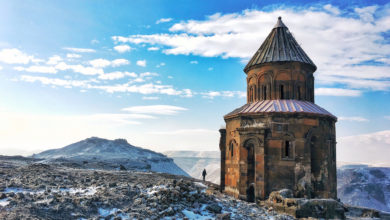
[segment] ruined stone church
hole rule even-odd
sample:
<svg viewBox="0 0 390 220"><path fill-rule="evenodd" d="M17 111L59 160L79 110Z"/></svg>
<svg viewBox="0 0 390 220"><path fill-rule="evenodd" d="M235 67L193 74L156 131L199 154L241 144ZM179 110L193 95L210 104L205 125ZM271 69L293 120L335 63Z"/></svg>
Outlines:
<svg viewBox="0 0 390 220"><path fill-rule="evenodd" d="M226 129L220 129L221 171L221 187L223 191L236 197L250 201L255 201L259 199L266 199L271 192L282 189L291 189L297 198L337 198L336 180L336 141L335 124L338 118L314 103L314 73L317 67L302 49L288 29L279 17L277 22L271 32L244 68L247 78L247 103L224 116Z"/></svg>

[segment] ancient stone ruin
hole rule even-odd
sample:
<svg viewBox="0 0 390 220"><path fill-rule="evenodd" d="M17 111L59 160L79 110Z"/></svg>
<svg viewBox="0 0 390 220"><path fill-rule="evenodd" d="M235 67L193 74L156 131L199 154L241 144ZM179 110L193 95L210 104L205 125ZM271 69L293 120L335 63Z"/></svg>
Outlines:
<svg viewBox="0 0 390 220"><path fill-rule="evenodd" d="M336 179L336 141L335 124L338 118L314 103L314 79L313 74L317 68L297 42L279 17L278 21L268 36L243 70L247 75L247 104L224 116L226 124L226 129L220 129L221 171L221 186L223 191L235 197L251 201L264 200L269 197L271 192L283 189L291 189L294 198L337 198Z"/></svg>

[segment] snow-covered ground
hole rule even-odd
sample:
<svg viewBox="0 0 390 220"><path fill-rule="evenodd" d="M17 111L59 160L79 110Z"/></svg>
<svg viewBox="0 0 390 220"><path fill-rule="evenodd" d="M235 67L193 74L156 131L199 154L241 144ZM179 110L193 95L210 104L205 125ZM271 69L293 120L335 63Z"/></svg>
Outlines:
<svg viewBox="0 0 390 220"><path fill-rule="evenodd" d="M372 208L384 211L390 212L390 168L384 167L371 167L364 165L347 165L349 166L344 166L338 169L338 196L342 202L353 205Z"/></svg>
<svg viewBox="0 0 390 220"><path fill-rule="evenodd" d="M113 219L117 218L126 219L215 219L228 215L232 219L293 219L292 217L271 211L255 204L244 202L218 192L217 185L185 177L160 173L147 173L130 171L98 170L77 169L61 166L57 164L32 164L28 165L0 166L0 219L45 219L49 217L55 219Z"/></svg>

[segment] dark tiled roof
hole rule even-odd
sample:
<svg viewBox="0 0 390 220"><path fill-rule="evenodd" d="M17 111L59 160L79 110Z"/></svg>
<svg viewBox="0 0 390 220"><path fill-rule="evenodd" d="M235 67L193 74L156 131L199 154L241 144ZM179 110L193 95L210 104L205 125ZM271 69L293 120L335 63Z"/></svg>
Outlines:
<svg viewBox="0 0 390 220"><path fill-rule="evenodd" d="M299 45L282 21L280 16L277 22L271 32L263 43L248 63L244 69L245 72L248 72L253 66L265 63L284 61L296 61L308 64L312 66L316 69L316 66Z"/></svg>
<svg viewBox="0 0 390 220"><path fill-rule="evenodd" d="M290 100L263 100L258 102L248 103L241 107L236 109L230 113L224 116L226 117L224 118L236 115L241 115L257 113L301 113L314 114L333 117L331 118L337 119L336 117L324 109L317 105L313 103L308 101Z"/></svg>

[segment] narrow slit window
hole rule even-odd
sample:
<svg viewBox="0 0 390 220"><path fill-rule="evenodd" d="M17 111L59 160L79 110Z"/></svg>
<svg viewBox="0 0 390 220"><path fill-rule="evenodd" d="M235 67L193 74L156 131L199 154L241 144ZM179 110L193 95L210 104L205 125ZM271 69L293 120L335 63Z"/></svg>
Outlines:
<svg viewBox="0 0 390 220"><path fill-rule="evenodd" d="M234 146L232 142L230 146L231 158L233 158L234 154Z"/></svg>
<svg viewBox="0 0 390 220"><path fill-rule="evenodd" d="M280 85L280 99L284 99L284 85Z"/></svg>
<svg viewBox="0 0 390 220"><path fill-rule="evenodd" d="M290 143L291 142L287 141L285 143L285 150L284 154L285 152L285 157L289 158L287 157L291 156L289 155L290 151L289 153L290 149Z"/></svg>
<svg viewBox="0 0 390 220"><path fill-rule="evenodd" d="M297 96L300 101L301 98L301 88L302 87L298 86L297 91Z"/></svg>
<svg viewBox="0 0 390 220"><path fill-rule="evenodd" d="M263 90L264 100L268 99L267 98L267 86L264 86L263 88L264 92Z"/></svg>

